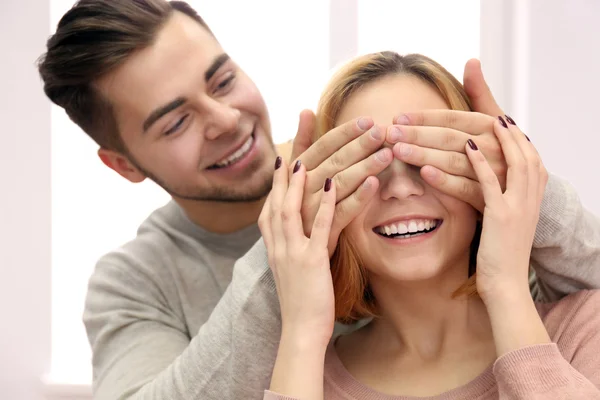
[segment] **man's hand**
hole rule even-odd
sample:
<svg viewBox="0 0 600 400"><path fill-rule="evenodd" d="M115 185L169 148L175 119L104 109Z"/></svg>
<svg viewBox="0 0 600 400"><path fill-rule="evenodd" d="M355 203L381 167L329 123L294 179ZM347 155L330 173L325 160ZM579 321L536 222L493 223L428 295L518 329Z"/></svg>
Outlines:
<svg viewBox="0 0 600 400"><path fill-rule="evenodd" d="M312 143L315 127L315 117L311 111L306 110L301 113L298 134L294 140L291 171L300 162L306 169L306 180L301 212L305 232L308 236L320 203L323 184L327 178L332 178L336 195L336 205L329 245L330 254L334 252L340 232L362 210L376 191L379 183L375 176L389 166L393 160L392 151L388 148L381 148L387 135L384 127L374 125L372 118L364 117L352 120L333 129Z"/></svg>
<svg viewBox="0 0 600 400"><path fill-rule="evenodd" d="M503 190L505 186L507 166L499 143L493 132L493 127L498 116L504 116L503 112L497 104L483 76L479 60L472 59L468 61L465 67L464 78L465 89L476 112L470 112L447 110L434 110L402 114L393 121L395 125L388 128L386 140L394 145L393 151L395 157L407 163L421 167L421 175L428 184L439 190L469 203L482 212L484 205L482 194L473 169L465 153L465 144L468 139L476 138L478 146L488 161L492 169L496 174ZM511 117L503 117L506 122L515 124Z"/></svg>

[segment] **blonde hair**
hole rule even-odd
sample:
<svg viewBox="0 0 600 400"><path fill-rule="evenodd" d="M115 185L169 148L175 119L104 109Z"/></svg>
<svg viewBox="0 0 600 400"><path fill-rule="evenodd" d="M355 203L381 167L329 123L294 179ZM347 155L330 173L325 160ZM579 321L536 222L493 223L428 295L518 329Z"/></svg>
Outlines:
<svg viewBox="0 0 600 400"><path fill-rule="evenodd" d="M317 110L317 127L315 140L334 128L340 113L349 98L363 87L387 76L399 74L413 76L430 85L438 92L450 109L468 111L472 111L471 103L461 83L439 64L427 57L419 54L400 55L394 52L386 51L361 56L354 59L337 71L329 82L321 96ZM343 231L331 261L331 267L335 296L335 316L337 321L344 323L351 323L367 317L377 316L377 308L375 298L369 286L368 276L355 248ZM469 271L469 279L455 291L454 296L476 294L475 271L475 263L481 228L479 222L471 247Z"/></svg>

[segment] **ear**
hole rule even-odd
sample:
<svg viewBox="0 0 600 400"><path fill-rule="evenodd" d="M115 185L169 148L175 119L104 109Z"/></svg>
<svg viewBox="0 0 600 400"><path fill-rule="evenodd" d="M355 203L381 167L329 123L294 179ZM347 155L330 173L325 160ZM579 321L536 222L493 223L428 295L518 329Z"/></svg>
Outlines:
<svg viewBox="0 0 600 400"><path fill-rule="evenodd" d="M129 161L129 159L122 154L118 152L101 148L98 151L98 156L105 165L116 172L123 177L133 183L138 183L144 181L146 177L138 168Z"/></svg>

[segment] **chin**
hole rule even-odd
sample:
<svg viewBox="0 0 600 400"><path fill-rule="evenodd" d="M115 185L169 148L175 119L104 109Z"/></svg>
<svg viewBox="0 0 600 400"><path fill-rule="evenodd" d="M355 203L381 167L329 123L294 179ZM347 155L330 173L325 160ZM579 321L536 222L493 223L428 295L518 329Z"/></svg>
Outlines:
<svg viewBox="0 0 600 400"><path fill-rule="evenodd" d="M428 280L436 277L442 274L445 268L443 264L435 257L428 255L416 255L413 257L398 257L393 261L388 261L378 267L372 268L368 268L375 274L381 276L385 275L387 279L391 279L395 281L410 282Z"/></svg>

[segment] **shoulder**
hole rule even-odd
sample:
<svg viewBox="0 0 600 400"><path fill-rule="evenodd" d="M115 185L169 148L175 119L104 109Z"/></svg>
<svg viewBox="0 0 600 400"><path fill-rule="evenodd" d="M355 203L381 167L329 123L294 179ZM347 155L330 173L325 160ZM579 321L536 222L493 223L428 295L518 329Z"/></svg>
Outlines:
<svg viewBox="0 0 600 400"><path fill-rule="evenodd" d="M538 305L538 310L550 337L556 343L563 348L571 348L578 343L589 340L593 336L599 338L600 336L600 290L582 290L566 296L557 302Z"/></svg>

